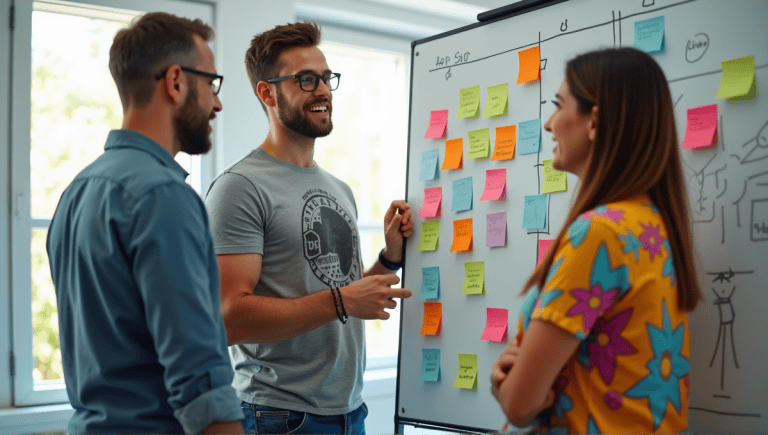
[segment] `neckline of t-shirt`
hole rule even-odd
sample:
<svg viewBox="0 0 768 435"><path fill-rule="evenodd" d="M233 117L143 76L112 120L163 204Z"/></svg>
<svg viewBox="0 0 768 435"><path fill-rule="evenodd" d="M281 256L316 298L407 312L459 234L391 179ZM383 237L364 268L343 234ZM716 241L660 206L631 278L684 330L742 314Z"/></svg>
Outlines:
<svg viewBox="0 0 768 435"><path fill-rule="evenodd" d="M271 155L261 148L256 148L255 152L259 153L259 155L268 160L272 162L280 165L286 168L300 173L307 174L315 174L319 172L319 166L313 161L314 166L310 168L302 167L285 161Z"/></svg>

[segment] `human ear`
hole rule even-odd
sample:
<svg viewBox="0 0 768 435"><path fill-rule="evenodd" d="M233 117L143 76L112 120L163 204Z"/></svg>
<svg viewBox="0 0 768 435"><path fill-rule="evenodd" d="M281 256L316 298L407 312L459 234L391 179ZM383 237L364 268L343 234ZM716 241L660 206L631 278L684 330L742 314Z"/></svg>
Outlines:
<svg viewBox="0 0 768 435"><path fill-rule="evenodd" d="M258 82L256 92L258 97L262 102L265 106L274 107L276 103L275 99L272 94L272 91L269 85L263 81Z"/></svg>
<svg viewBox="0 0 768 435"><path fill-rule="evenodd" d="M588 133L590 142L594 142L596 139L596 134L598 123L598 109L597 105L594 105L591 111L589 116L590 118L588 127L589 129Z"/></svg>
<svg viewBox="0 0 768 435"><path fill-rule="evenodd" d="M170 100L174 104L181 104L184 100L188 91L187 87L188 85L187 80L185 80L184 74L179 65L172 65L166 72L162 81L164 93Z"/></svg>

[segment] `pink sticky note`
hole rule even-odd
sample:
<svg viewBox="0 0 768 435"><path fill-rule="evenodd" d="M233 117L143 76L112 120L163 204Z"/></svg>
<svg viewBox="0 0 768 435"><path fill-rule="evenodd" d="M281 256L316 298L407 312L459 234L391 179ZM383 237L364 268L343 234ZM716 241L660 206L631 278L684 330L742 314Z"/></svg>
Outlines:
<svg viewBox="0 0 768 435"><path fill-rule="evenodd" d="M486 241L486 247L492 247L505 246L506 240L506 234L507 212L499 212L486 215L487 224Z"/></svg>
<svg viewBox="0 0 768 435"><path fill-rule="evenodd" d="M423 218L428 217L436 217L440 216L441 209L442 191L442 187L426 188L425 193L424 202L421 210L418 216Z"/></svg>
<svg viewBox="0 0 768 435"><path fill-rule="evenodd" d="M497 200L505 198L506 172L505 168L500 169L486 170L486 178L485 189L480 199L481 201L492 200Z"/></svg>
<svg viewBox="0 0 768 435"><path fill-rule="evenodd" d="M682 147L686 149L714 146L717 129L717 104L687 109L687 125L684 139Z"/></svg>
<svg viewBox="0 0 768 435"><path fill-rule="evenodd" d="M553 240L539 240L538 243L538 253L537 266L540 264L547 252L553 242Z"/></svg>
<svg viewBox="0 0 768 435"><path fill-rule="evenodd" d="M431 111L430 124L425 135L425 138L433 138L437 139L441 138L445 138L448 118L448 110L437 110L435 111Z"/></svg>
<svg viewBox="0 0 768 435"><path fill-rule="evenodd" d="M503 308L487 308L487 319L485 328L481 338L483 340L502 342L507 340L508 320L508 310Z"/></svg>

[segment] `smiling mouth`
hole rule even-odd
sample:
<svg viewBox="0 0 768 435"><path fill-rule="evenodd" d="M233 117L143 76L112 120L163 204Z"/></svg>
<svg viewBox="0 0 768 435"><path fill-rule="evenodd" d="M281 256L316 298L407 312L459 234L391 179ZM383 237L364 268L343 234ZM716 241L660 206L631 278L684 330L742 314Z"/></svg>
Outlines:
<svg viewBox="0 0 768 435"><path fill-rule="evenodd" d="M309 111L315 113L326 113L329 111L329 107L326 105L316 105L314 106L310 106Z"/></svg>

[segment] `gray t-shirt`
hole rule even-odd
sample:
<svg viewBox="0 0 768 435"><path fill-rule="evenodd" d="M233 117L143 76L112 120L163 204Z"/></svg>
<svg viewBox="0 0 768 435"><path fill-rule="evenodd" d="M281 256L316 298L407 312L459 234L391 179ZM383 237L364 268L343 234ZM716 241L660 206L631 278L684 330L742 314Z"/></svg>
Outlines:
<svg viewBox="0 0 768 435"><path fill-rule="evenodd" d="M205 199L217 254L261 254L263 258L260 279L254 290L255 295L280 298L297 298L333 287L341 287L362 278L356 204L350 187L318 167L303 168L278 159L258 148L215 178ZM229 348L235 374L233 385L241 399L250 403L324 415L348 413L360 406L365 364L364 321L350 317L346 324L334 321L291 339L276 343L234 345Z"/></svg>

